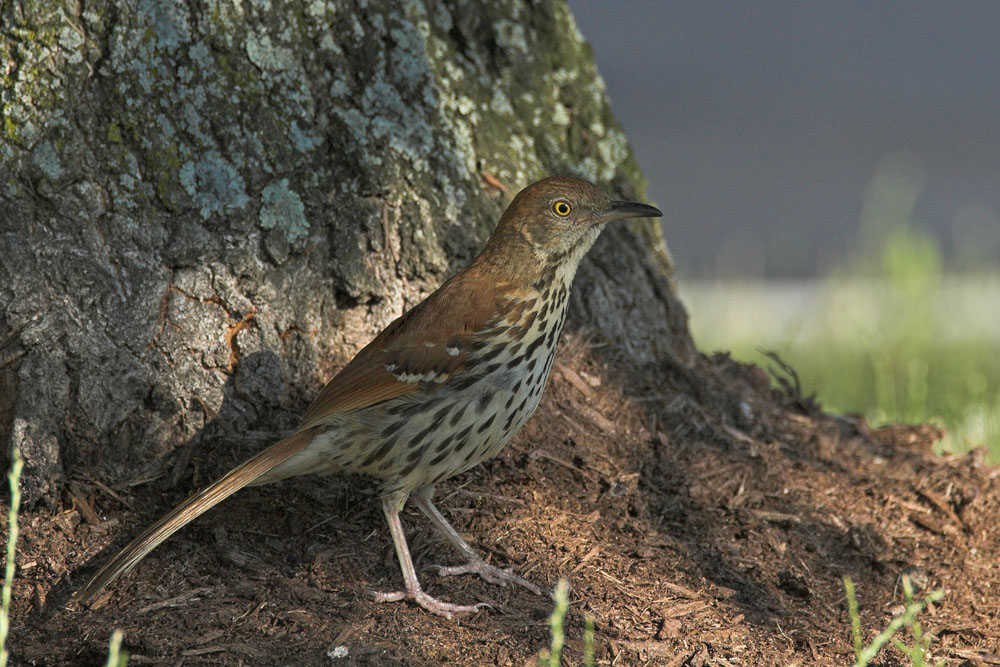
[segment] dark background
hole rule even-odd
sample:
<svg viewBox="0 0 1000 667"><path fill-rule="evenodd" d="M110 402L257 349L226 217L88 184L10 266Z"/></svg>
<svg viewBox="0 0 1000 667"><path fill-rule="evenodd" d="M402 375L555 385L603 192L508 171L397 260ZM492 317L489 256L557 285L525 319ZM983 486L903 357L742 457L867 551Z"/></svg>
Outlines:
<svg viewBox="0 0 1000 667"><path fill-rule="evenodd" d="M649 183L649 195L665 213L665 227L679 273L685 277L805 277L820 274L856 250L863 193L879 163L894 155L919 166L924 186L914 218L938 239L950 268L981 267L1000 255L1000 3L968 2L845 3L612 2L570 0L581 31L593 47L617 116L627 131Z"/></svg>

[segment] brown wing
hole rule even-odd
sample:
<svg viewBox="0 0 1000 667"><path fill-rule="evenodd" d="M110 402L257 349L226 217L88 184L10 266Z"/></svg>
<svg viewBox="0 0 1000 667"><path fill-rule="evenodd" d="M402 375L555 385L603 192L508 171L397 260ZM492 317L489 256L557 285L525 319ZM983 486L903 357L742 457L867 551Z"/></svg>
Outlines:
<svg viewBox="0 0 1000 667"><path fill-rule="evenodd" d="M305 413L300 429L308 429L327 422L332 416L372 406L417 390L425 383L443 383L463 367L471 350L477 345L476 335L501 318L509 307L508 285L487 282L473 264L449 280L425 300L394 321L352 359L320 392Z"/></svg>

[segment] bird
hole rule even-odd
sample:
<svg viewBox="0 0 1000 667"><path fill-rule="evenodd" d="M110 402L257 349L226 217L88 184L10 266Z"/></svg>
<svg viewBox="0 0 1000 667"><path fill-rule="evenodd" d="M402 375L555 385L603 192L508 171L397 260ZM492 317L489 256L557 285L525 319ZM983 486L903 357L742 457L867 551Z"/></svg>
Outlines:
<svg viewBox="0 0 1000 667"><path fill-rule="evenodd" d="M555 175L526 186L510 202L479 255L421 302L392 322L321 389L296 429L179 505L132 541L73 597L85 604L114 579L128 571L169 536L240 489L309 473L362 473L379 481L378 494L404 579L401 591L375 593L376 602L410 600L428 612L448 618L478 611L483 604L463 605L441 601L422 590L406 540L399 513L410 498L465 560L463 565L437 568L440 575L477 574L489 583L519 585L539 595L543 589L509 570L487 563L453 528L431 500L436 485L498 454L535 411L551 370L557 343L565 322L571 286L580 262L608 223L617 219L663 216L658 208L638 202L615 200L587 180Z"/></svg>

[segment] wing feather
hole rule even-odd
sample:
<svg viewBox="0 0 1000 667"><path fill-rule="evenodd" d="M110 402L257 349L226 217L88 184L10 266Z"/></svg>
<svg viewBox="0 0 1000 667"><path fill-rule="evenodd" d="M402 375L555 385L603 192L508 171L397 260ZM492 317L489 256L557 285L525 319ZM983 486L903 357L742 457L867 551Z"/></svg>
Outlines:
<svg viewBox="0 0 1000 667"><path fill-rule="evenodd" d="M484 281L475 264L453 277L426 299L390 324L323 388L306 411L300 429L308 429L328 421L337 415L369 407L445 381L466 364L470 353L482 345L481 333L503 318L510 308L510 294L508 284Z"/></svg>

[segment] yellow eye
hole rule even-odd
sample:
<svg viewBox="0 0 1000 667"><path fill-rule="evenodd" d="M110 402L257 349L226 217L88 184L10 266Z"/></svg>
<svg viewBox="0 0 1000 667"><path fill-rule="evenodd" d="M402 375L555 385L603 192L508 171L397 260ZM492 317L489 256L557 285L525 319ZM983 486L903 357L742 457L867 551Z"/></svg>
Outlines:
<svg viewBox="0 0 1000 667"><path fill-rule="evenodd" d="M565 201L560 200L556 202L553 206L553 210L557 215L561 217L565 217L569 215L571 211L571 205Z"/></svg>

